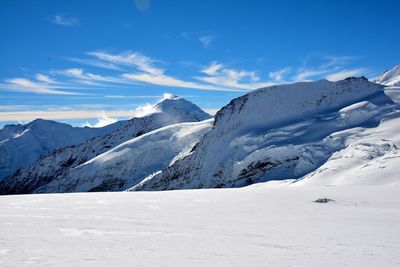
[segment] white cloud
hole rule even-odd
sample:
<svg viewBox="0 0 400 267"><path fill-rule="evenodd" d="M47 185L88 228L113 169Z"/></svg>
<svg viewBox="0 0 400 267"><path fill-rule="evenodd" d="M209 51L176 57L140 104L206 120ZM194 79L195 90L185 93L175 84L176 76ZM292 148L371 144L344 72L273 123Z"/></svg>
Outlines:
<svg viewBox="0 0 400 267"><path fill-rule="evenodd" d="M89 51L88 55L95 57L100 60L107 62L113 63L113 64L129 66L135 67L141 71L152 74L157 75L164 73L164 69L154 67L153 65L156 61L152 59L137 52L130 51L115 55L100 51L90 52Z"/></svg>
<svg viewBox="0 0 400 267"><path fill-rule="evenodd" d="M164 93L162 97L162 100L173 99L177 98L179 97L175 95L170 93Z"/></svg>
<svg viewBox="0 0 400 267"><path fill-rule="evenodd" d="M293 68L288 67L268 73L268 79L261 79L255 71L231 68L220 62L214 61L207 66L199 70L200 74L193 76L189 79L182 79L168 74L165 68L166 64L159 60L148 57L138 52L128 51L121 53L113 54L103 51L93 51L87 53L87 58L81 59L71 59L76 62L114 71L107 75L89 72L79 67L60 70L53 70L46 72L47 75L37 73L34 80L23 78L6 79L6 83L0 83L0 89L43 94L52 94L77 95L79 94L64 89L81 89L84 85L86 89L101 88L125 88L129 85L141 85L146 84L159 86L184 88L219 91L245 91L273 85L290 81L308 81L326 77L331 80L337 80L348 76L360 74L364 69L347 70L342 66L354 58L352 57L331 56L319 57L323 59L322 64L312 67ZM111 94L101 97L112 98L130 97ZM305 64L307 65L311 57L309 56Z"/></svg>
<svg viewBox="0 0 400 267"><path fill-rule="evenodd" d="M59 15L55 15L52 20L53 23L64 26L78 26L80 23L78 19L73 17L68 17L62 14L57 14Z"/></svg>
<svg viewBox="0 0 400 267"><path fill-rule="evenodd" d="M101 116L101 117L97 119L99 121L95 122L97 123L91 124L88 122L87 122L82 126L85 126L95 128L103 127L116 122L119 121L115 118L108 117L104 111L102 111Z"/></svg>
<svg viewBox="0 0 400 267"><path fill-rule="evenodd" d="M0 105L0 111L7 111L22 110L26 110L31 108L34 106L26 105Z"/></svg>
<svg viewBox="0 0 400 267"><path fill-rule="evenodd" d="M77 63L86 65L106 69L117 71L122 71L123 69L119 66L115 64L107 62L104 62L100 60L87 58L82 59L76 58L68 58L69 60Z"/></svg>
<svg viewBox="0 0 400 267"><path fill-rule="evenodd" d="M138 52L129 51L117 54L112 54L102 51L87 52L89 56L94 57L97 66L104 64L112 64L113 68L122 66L134 68L135 72L126 72L116 77L115 76L109 77L88 73L79 68L75 68L59 71L58 73L85 81L91 81L117 83L143 83L161 86L175 87L219 91L238 91L253 89L270 85L273 83L265 82L257 83L260 79L254 71L237 70L225 68L223 64L214 61L209 67L200 71L208 76L202 77L193 77L202 83L192 81L182 80L166 74L165 69L157 66L157 64L163 61L153 59ZM92 59L85 59L85 62L90 64Z"/></svg>
<svg viewBox="0 0 400 267"><path fill-rule="evenodd" d="M335 81L342 80L349 77L354 76L359 76L364 74L368 71L364 68L357 68L359 69L346 70L342 70L338 72L334 73L332 73L326 76L325 79L332 81Z"/></svg>
<svg viewBox="0 0 400 267"><path fill-rule="evenodd" d="M83 95L80 93L63 91L56 89L56 87L46 84L34 82L28 79L22 78L14 78L12 79L7 79L5 84L0 84L0 88L3 89L15 91L26 92L30 92L40 94L48 94L69 95Z"/></svg>
<svg viewBox="0 0 400 267"><path fill-rule="evenodd" d="M153 98L158 99L163 96L158 96L142 95L110 95L106 95L103 97L107 98L124 99L148 99Z"/></svg>
<svg viewBox="0 0 400 267"><path fill-rule="evenodd" d="M333 70L327 69L299 69L297 73L292 79L295 81L299 82L304 81L308 81L313 80L309 78L312 78L326 74L332 71Z"/></svg>
<svg viewBox="0 0 400 267"><path fill-rule="evenodd" d="M211 44L215 39L214 35L204 35L199 37L199 41L203 44L204 47L209 47Z"/></svg>
<svg viewBox="0 0 400 267"><path fill-rule="evenodd" d="M150 4L150 0L136 0L134 1L136 8L140 11L145 11L149 8Z"/></svg>
<svg viewBox="0 0 400 267"><path fill-rule="evenodd" d="M220 71L223 67L223 65L215 61L213 62L212 62L210 66L207 68L202 70L201 72L210 76L217 75L219 70Z"/></svg>
<svg viewBox="0 0 400 267"><path fill-rule="evenodd" d="M154 110L154 105L148 103L138 106L133 112L134 116L137 117L141 117L152 114L158 112L155 108Z"/></svg>
<svg viewBox="0 0 400 267"><path fill-rule="evenodd" d="M328 61L321 67L325 68L329 68L335 66L337 67L338 66L344 65L352 61L359 59L359 57L353 56L342 56L333 55L329 55L324 57L324 59Z"/></svg>
<svg viewBox="0 0 400 267"><path fill-rule="evenodd" d="M259 83L260 79L254 71L240 70L235 70L230 68L226 68L223 64L213 61L210 66L200 71L208 76L194 77L197 79L204 82L212 84L216 86L248 90L255 89L272 85L274 83L268 82L260 82Z"/></svg>
<svg viewBox="0 0 400 267"><path fill-rule="evenodd" d="M99 85L101 86L102 84L91 83L94 82L98 82L119 83L127 83L127 81L123 79L116 77L108 76L104 76L87 72L80 68L72 68L70 69L69 69L53 71L53 73L55 73L74 78L78 79L81 82L85 84L92 85Z"/></svg>
<svg viewBox="0 0 400 267"><path fill-rule="evenodd" d="M278 82L282 82L284 80L284 76L289 73L292 69L291 67L286 67L284 68L273 72L269 72L269 77L275 81Z"/></svg>
<svg viewBox="0 0 400 267"><path fill-rule="evenodd" d="M221 85L217 86L182 80L176 78L165 74L165 69L155 66L156 63L161 61L159 61L143 55L137 52L130 51L119 54L112 54L100 51L95 52L89 52L88 55L95 57L99 60L117 65L129 66L135 68L137 72L131 73L124 73L121 75L122 79L112 78L114 79L102 77L104 81L124 82L133 81L155 85L162 86L189 88L207 90L230 91L237 91L237 89L227 87ZM88 79L87 75L83 75L83 70L79 69L71 69L64 72L65 74L83 79ZM233 73L230 75L249 75L242 73ZM90 78L95 78L92 74ZM99 76L97 80L101 80Z"/></svg>
<svg viewBox="0 0 400 267"><path fill-rule="evenodd" d="M43 74L39 74L39 73L35 75L36 80L38 80L38 81L50 84L56 84L57 82L49 77L49 76Z"/></svg>
<svg viewBox="0 0 400 267"><path fill-rule="evenodd" d="M82 110L75 109L73 110L36 110L20 111L16 111L0 112L0 121L30 121L39 118L52 120L73 119L94 119L99 118L99 114L102 114L102 111L96 110L90 110L86 109ZM131 117L135 114L130 110L114 110L110 111L104 111L107 117Z"/></svg>
<svg viewBox="0 0 400 267"><path fill-rule="evenodd" d="M208 108L204 108L206 109L203 109L204 111L212 116L213 116L221 109L216 108L212 109Z"/></svg>
<svg viewBox="0 0 400 267"><path fill-rule="evenodd" d="M137 74L133 73L127 73L122 76L132 80L141 82L160 86L175 87L187 88L207 90L228 91L236 91L238 90L223 86L216 86L204 84L197 83L189 81L185 81L177 79L173 77L162 74L160 75L154 75L146 73L141 73Z"/></svg>
<svg viewBox="0 0 400 267"><path fill-rule="evenodd" d="M318 52L313 52L303 57L303 62L304 66L297 69L297 73L292 78L293 81L309 81L317 79L328 78L331 80L337 80L348 77L347 75L356 75L360 74L355 70L366 70L362 69L350 70L350 72L343 67L347 65L351 62L360 58L356 56L349 56L327 55L322 55ZM320 64L312 67L308 67L314 60L321 62Z"/></svg>

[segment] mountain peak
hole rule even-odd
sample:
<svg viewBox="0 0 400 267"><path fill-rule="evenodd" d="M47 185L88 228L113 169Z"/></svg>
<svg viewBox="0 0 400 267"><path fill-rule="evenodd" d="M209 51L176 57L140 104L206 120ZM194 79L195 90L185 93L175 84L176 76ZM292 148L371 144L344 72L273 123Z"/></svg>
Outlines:
<svg viewBox="0 0 400 267"><path fill-rule="evenodd" d="M180 97L176 95L168 93L164 93L163 96L163 100L174 99L179 99Z"/></svg>
<svg viewBox="0 0 400 267"><path fill-rule="evenodd" d="M165 94L163 100L156 104L153 108L155 111L169 114L174 116L178 115L180 116L184 115L191 114L195 116L200 120L204 120L210 118L211 116L205 112L195 104L185 99L178 96L169 94Z"/></svg>
<svg viewBox="0 0 400 267"><path fill-rule="evenodd" d="M400 64L396 64L392 69L384 71L379 77L374 80L375 83L377 83L389 86L400 86Z"/></svg>

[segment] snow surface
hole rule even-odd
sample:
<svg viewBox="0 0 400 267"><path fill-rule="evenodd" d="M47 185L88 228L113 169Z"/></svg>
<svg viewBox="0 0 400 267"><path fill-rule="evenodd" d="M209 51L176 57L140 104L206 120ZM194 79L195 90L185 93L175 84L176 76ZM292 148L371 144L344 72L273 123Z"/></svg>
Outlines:
<svg viewBox="0 0 400 267"><path fill-rule="evenodd" d="M235 189L183 190L163 192L47 194L0 196L0 266L23 266L319 266L400 266L400 186L323 186L289 187L276 182ZM324 204L312 202L320 198L328 198L336 201Z"/></svg>

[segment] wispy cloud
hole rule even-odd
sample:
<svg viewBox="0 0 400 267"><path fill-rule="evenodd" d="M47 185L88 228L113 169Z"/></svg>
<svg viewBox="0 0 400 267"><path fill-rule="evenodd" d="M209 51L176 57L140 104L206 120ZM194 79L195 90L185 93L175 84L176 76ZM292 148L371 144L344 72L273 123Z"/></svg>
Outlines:
<svg viewBox="0 0 400 267"><path fill-rule="evenodd" d="M112 70L117 71L122 71L123 69L122 67L111 63L91 58L69 58L67 59L73 62L85 65L92 66L104 69Z"/></svg>
<svg viewBox="0 0 400 267"><path fill-rule="evenodd" d="M149 103L142 104L133 109L131 105L123 105L87 104L83 104L68 106L45 105L40 107L29 105L8 105L0 106L0 122L6 122L31 121L38 118L53 120L89 120L93 119L98 120L93 123L88 122L83 126L96 127L101 127L115 122L119 119L124 118L140 117L154 113L159 112L155 107L154 101L157 103L163 99L170 96L170 93L157 96L150 96L154 99ZM143 96L143 98L151 98L147 96Z"/></svg>
<svg viewBox="0 0 400 267"><path fill-rule="evenodd" d="M199 42L205 47L207 48L208 47L214 42L216 38L216 34L208 32L189 32L185 31L180 33L181 37L188 40L195 40Z"/></svg>
<svg viewBox="0 0 400 267"><path fill-rule="evenodd" d="M89 72L85 72L83 69L79 68L73 68L69 69L53 71L53 73L55 73L60 74L69 77L74 78L81 82L88 84L97 85L93 83L87 83L90 82L97 82L118 83L126 83L126 81L120 78L116 77L99 75L100 74L94 74Z"/></svg>
<svg viewBox="0 0 400 267"><path fill-rule="evenodd" d="M334 81L346 78L350 76L355 76L363 74L368 70L365 68L355 68L349 70L345 68L348 64L357 60L361 57L353 56L322 55L317 52L313 52L308 55L302 59L303 67L298 68L295 75L292 78L293 81L309 81L322 78ZM320 61L320 65L315 65L315 63L311 66L310 66L314 61Z"/></svg>
<svg viewBox="0 0 400 267"><path fill-rule="evenodd" d="M151 99L153 98L158 99L162 97L163 96L156 95L158 96L153 96L147 95L149 96L143 95L135 95L131 96L127 95L106 95L103 97L113 99Z"/></svg>
<svg viewBox="0 0 400 267"><path fill-rule="evenodd" d="M114 64L119 65L123 65L132 67L136 67L139 70L151 74L158 75L164 72L164 69L158 68L153 66L155 62L160 62L143 55L137 52L128 51L120 54L112 54L102 51L97 51L93 52L89 52L88 54L100 60Z"/></svg>
<svg viewBox="0 0 400 267"><path fill-rule="evenodd" d="M324 68L336 67L341 66L346 65L346 64L359 59L361 58L357 56L345 56L329 55L325 55L327 56L322 56L323 59L327 61L326 63L321 66Z"/></svg>
<svg viewBox="0 0 400 267"><path fill-rule="evenodd" d="M86 95L81 91L89 89L122 88L133 86L153 85L167 87L220 91L245 91L288 82L307 81L324 78L331 80L337 80L352 76L364 74L368 71L364 68L349 68L347 64L356 58L349 56L324 56L319 58L319 64L311 64L312 56L308 56L301 67L287 67L270 72L266 75L259 76L257 71L240 68L235 68L219 61L213 61L207 66L196 65L198 72L184 79L171 75L166 67L169 64L161 60L155 59L135 51L130 51L114 54L105 51L99 50L86 53L86 57L82 59L72 59L72 61L101 68L98 72L84 70L81 66L60 70L50 70L43 73L37 73L31 78L18 78L6 79L4 83L0 83L0 89L11 91L42 94L77 95ZM109 97L115 95L108 92Z"/></svg>
<svg viewBox="0 0 400 267"><path fill-rule="evenodd" d="M42 110L14 111L0 112L0 121L6 121L4 122L15 121L30 121L39 118L53 120L76 119L94 119L101 118L103 111L99 110L93 110L82 110ZM134 114L132 110L110 110L108 111L104 111L104 114L108 117L132 117Z"/></svg>
<svg viewBox="0 0 400 267"><path fill-rule="evenodd" d="M153 59L137 52L130 51L119 54L112 54L102 51L98 51L96 52L89 52L88 54L102 61L118 65L128 66L133 68L137 71L133 72L124 73L120 76L128 80L160 86L175 87L208 90L233 91L237 90L237 89L219 84L219 86L183 80L166 74L166 69L155 65L163 62L162 61Z"/></svg>
<svg viewBox="0 0 400 267"><path fill-rule="evenodd" d="M94 128L104 127L105 126L109 125L118 121L118 119L116 118L108 117L104 111L102 111L101 116L100 118L97 118L97 122L92 124L88 122L86 122L83 126Z"/></svg>
<svg viewBox="0 0 400 267"><path fill-rule="evenodd" d="M58 83L47 75L41 74L39 73L35 75L36 80L40 81L38 82L43 82L49 84L56 84Z"/></svg>
<svg viewBox="0 0 400 267"><path fill-rule="evenodd" d="M269 76L273 81L277 82L281 82L285 79L285 75L286 75L293 70L292 69L291 67L286 67L279 70L271 72L269 72Z"/></svg>
<svg viewBox="0 0 400 267"><path fill-rule="evenodd" d="M297 82L304 81L311 81L312 79L313 78L330 73L333 70L329 69L310 69L300 68L302 69L298 69L297 74L294 76L293 76L292 80Z"/></svg>
<svg viewBox="0 0 400 267"><path fill-rule="evenodd" d="M334 73L332 73L326 76L325 79L332 81L336 81L344 79L348 77L355 76L363 75L367 73L368 71L367 69L363 68L357 68L359 69L344 70Z"/></svg>
<svg viewBox="0 0 400 267"><path fill-rule="evenodd" d="M195 79L217 86L231 88L250 90L271 85L273 84L270 82L260 82L261 79L257 76L256 72L252 71L242 70L236 70L231 68L227 68L224 64L214 61L211 65L203 69L201 72L207 76L199 76Z"/></svg>
<svg viewBox="0 0 400 267"><path fill-rule="evenodd" d="M215 39L215 36L211 34L210 35L206 35L200 36L198 40L202 43L204 47L209 47Z"/></svg>
<svg viewBox="0 0 400 267"><path fill-rule="evenodd" d="M202 70L201 72L207 75L212 76L217 75L219 71L220 71L223 69L224 65L215 61L211 63L210 66Z"/></svg>
<svg viewBox="0 0 400 267"><path fill-rule="evenodd" d="M133 73L127 73L122 76L132 80L159 86L174 87L187 88L207 90L226 91L238 91L235 89L223 86L219 87L211 85L204 84L188 81L177 79L173 77L162 74L158 75L155 75L147 73L141 73L137 74Z"/></svg>
<svg viewBox="0 0 400 267"><path fill-rule="evenodd" d="M145 11L149 8L150 4L150 0L136 0L134 1L136 8L140 11Z"/></svg>
<svg viewBox="0 0 400 267"><path fill-rule="evenodd" d="M0 84L0 89L2 89L20 92L28 92L40 94L45 94L66 95L82 95L82 93L65 91L55 89L55 87L51 85L43 83L39 83L23 78L14 78L12 79L8 79L4 81L7 83Z"/></svg>
<svg viewBox="0 0 400 267"><path fill-rule="evenodd" d="M81 23L80 22L77 18L73 17L69 17L63 14L58 14L54 16L52 20L53 23L64 26L77 26Z"/></svg>

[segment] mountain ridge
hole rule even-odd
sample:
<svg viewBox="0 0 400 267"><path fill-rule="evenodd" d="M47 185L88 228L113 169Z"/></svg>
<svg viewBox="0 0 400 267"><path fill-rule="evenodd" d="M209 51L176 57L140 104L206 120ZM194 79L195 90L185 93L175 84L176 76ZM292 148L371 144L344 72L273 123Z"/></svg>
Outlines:
<svg viewBox="0 0 400 267"><path fill-rule="evenodd" d="M23 193L29 193L61 175L65 175L69 170L106 151L128 140L167 125L183 122L200 121L211 116L200 109L192 103L181 98L175 98L171 99L164 99L156 105L154 109L147 115L140 117L133 118L127 121L125 125L106 135L99 136L77 145L61 147L42 157L33 165L25 169L20 169L12 175L7 177L2 181L0 181L0 194ZM172 108L168 110L161 110L159 104L168 106Z"/></svg>
<svg viewBox="0 0 400 267"><path fill-rule="evenodd" d="M236 187L262 181L299 178L323 165L333 153L346 147L346 137L331 135L342 130L363 126L376 127L383 115L399 108L384 92L384 86L371 82L363 78L350 78L337 82L322 81L268 87L256 90L234 100L216 113L214 126L202 139L192 154L168 167L164 171L145 180L129 190L137 191L220 187Z"/></svg>

